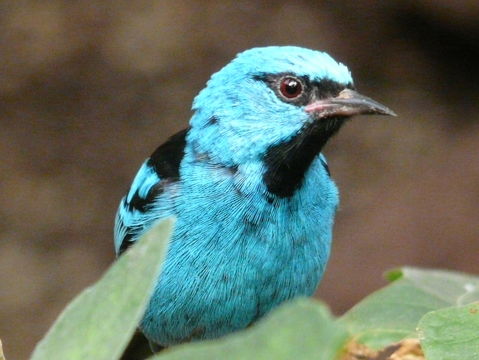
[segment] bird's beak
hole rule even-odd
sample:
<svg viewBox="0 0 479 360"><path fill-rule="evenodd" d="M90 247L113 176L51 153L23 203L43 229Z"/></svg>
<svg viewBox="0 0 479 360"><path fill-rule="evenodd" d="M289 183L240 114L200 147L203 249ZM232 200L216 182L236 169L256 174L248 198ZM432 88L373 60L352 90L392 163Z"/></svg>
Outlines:
<svg viewBox="0 0 479 360"><path fill-rule="evenodd" d="M337 97L318 100L306 105L304 109L307 113L311 113L317 118L323 118L336 116L347 117L355 115L370 114L397 116L392 110L370 98L369 98L349 89L342 90Z"/></svg>

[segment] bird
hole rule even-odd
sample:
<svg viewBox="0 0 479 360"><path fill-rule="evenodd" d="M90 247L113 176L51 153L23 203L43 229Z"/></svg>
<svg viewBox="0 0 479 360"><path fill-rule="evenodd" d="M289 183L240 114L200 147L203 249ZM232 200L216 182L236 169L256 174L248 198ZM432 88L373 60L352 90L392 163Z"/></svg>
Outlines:
<svg viewBox="0 0 479 360"><path fill-rule="evenodd" d="M396 115L389 108L357 92L349 69L325 52L294 46L268 46L254 48L241 52L229 63L213 75L193 101L191 118L188 127L172 136L155 150L140 167L126 195L122 198L115 218L114 241L116 255L120 256L157 221L172 216L176 217L176 224L165 261L139 328L154 347L166 347L181 343L216 338L248 327L280 304L296 297L313 295L323 275L330 253L334 219L339 201L339 192L331 176L325 156L321 152L326 143L352 116L365 114Z"/></svg>

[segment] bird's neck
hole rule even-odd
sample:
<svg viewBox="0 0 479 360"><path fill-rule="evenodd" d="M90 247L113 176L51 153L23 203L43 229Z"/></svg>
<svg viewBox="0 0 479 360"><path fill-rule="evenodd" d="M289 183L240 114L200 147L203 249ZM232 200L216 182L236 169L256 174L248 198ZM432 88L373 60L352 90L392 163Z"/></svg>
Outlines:
<svg viewBox="0 0 479 360"><path fill-rule="evenodd" d="M294 193L302 184L304 177L312 162L320 152L329 139L336 133L344 122L344 119L328 119L321 121L317 121L304 127L300 132L288 141L272 146L268 149L264 157L264 161L266 169L263 178L269 192L281 198L291 197Z"/></svg>

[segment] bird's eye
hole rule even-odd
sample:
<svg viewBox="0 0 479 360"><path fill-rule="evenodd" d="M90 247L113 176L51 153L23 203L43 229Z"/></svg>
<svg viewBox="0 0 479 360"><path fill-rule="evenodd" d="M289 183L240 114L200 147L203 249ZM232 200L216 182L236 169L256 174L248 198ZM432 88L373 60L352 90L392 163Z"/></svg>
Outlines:
<svg viewBox="0 0 479 360"><path fill-rule="evenodd" d="M281 95L288 99L293 99L298 97L302 94L303 90L303 86L300 80L296 78L288 76L283 78L280 83L279 89L281 93Z"/></svg>

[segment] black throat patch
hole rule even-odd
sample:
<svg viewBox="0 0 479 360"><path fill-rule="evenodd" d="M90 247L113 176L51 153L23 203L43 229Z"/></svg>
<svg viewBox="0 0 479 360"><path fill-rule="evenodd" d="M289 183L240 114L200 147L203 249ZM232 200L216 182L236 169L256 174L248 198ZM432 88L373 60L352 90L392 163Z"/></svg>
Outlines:
<svg viewBox="0 0 479 360"><path fill-rule="evenodd" d="M315 122L306 126L293 138L286 142L269 147L264 157L264 163L266 167L266 171L263 176L266 185L269 192L281 198L291 197L297 189L301 186L306 172L314 159L320 152L326 143L340 128L346 119L343 118L329 118L315 121Z"/></svg>

